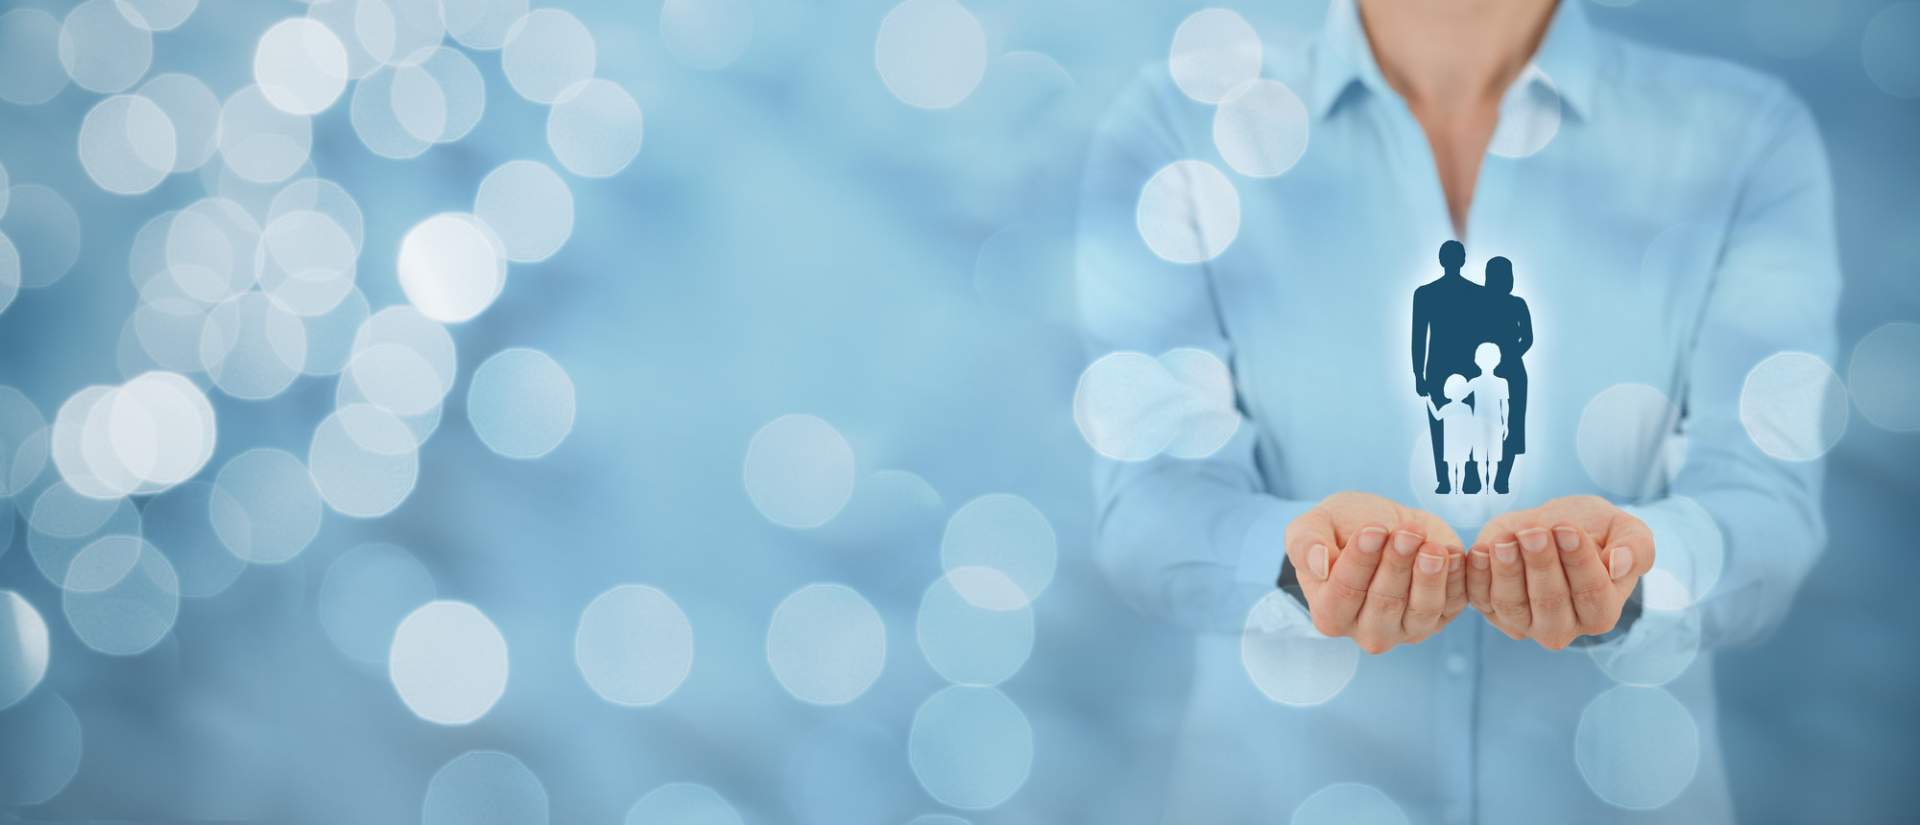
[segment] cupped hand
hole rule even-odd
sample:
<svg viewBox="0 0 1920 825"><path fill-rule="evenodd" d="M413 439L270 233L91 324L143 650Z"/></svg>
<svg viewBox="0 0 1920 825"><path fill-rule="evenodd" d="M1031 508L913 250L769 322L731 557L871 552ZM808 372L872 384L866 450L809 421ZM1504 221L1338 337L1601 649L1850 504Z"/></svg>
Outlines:
<svg viewBox="0 0 1920 825"><path fill-rule="evenodd" d="M1558 498L1532 509L1507 513L1490 520L1482 529L1471 551L1467 582L1469 601L1488 621L1514 639L1532 639L1550 650L1562 650L1580 635L1599 635L1613 629L1638 579L1653 567L1654 535L1643 522L1596 495Z"/></svg>
<svg viewBox="0 0 1920 825"><path fill-rule="evenodd" d="M1375 654L1426 639L1461 612L1466 605L1465 560L1458 536L1438 517L1367 493L1347 492L1332 495L1290 523L1285 534L1287 554L1297 573L1316 628L1327 636L1350 636L1363 650Z"/></svg>

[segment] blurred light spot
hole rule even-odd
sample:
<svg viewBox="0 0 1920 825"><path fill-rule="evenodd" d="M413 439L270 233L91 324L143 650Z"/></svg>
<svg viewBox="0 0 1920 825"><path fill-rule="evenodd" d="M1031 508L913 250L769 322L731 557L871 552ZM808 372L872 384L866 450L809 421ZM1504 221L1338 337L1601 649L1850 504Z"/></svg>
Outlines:
<svg viewBox="0 0 1920 825"><path fill-rule="evenodd" d="M1285 84L1272 79L1254 79L1235 88L1221 102L1212 120L1212 136L1216 147L1227 164L1241 174L1253 177L1274 177L1285 173L1297 163L1308 147L1308 112L1302 100Z"/></svg>
<svg viewBox="0 0 1920 825"><path fill-rule="evenodd" d="M381 517L399 506L414 489L418 475L417 441L405 423L386 411L368 404L354 404L337 409L318 425L309 449L308 466L318 489L329 507L344 515L362 518Z"/></svg>
<svg viewBox="0 0 1920 825"><path fill-rule="evenodd" d="M359 545L338 556L328 567L315 603L323 630L336 649L349 658L369 665L385 662L397 627L410 612L434 599L437 587L429 571L406 549L390 543L378 542Z"/></svg>
<svg viewBox="0 0 1920 825"><path fill-rule="evenodd" d="M366 297L356 288L349 288L345 297L331 309L322 314L303 318L308 344L308 358L302 370L306 375L321 376L335 375L344 369L353 355L353 341L358 330L368 318L370 309Z"/></svg>
<svg viewBox="0 0 1920 825"><path fill-rule="evenodd" d="M979 496L959 508L949 519L941 543L941 560L950 582L968 602L993 610L1010 610L1039 597L1054 577L1057 555L1056 533L1044 515L1025 498L1004 492ZM983 577L970 573L954 574L965 567L984 567L1000 571L1016 586L1011 590L996 584L996 577Z"/></svg>
<svg viewBox="0 0 1920 825"><path fill-rule="evenodd" d="M947 814L922 814L909 821L906 825L972 825L969 821L959 817Z"/></svg>
<svg viewBox="0 0 1920 825"><path fill-rule="evenodd" d="M1169 164L1158 171L1143 186L1136 210L1136 226L1147 246L1158 256L1171 262L1190 264L1208 261L1225 251L1236 237L1240 227L1240 201L1232 183L1216 167L1202 161L1184 160Z"/></svg>
<svg viewBox="0 0 1920 825"><path fill-rule="evenodd" d="M300 316L316 316L328 312L354 289L358 250L352 237L330 215L314 210L292 210L278 214L263 228L255 255L255 268L260 289L286 310Z"/></svg>
<svg viewBox="0 0 1920 825"><path fill-rule="evenodd" d="M270 102L258 86L249 86L234 93L222 106L218 128L219 149L226 167L243 180L255 183L274 183L284 180L298 171L308 161L312 142L311 123L308 118L283 111Z"/></svg>
<svg viewBox="0 0 1920 825"><path fill-rule="evenodd" d="M4 215L0 215L0 232L7 236L18 253L20 264L19 286L26 288L44 288L60 280L71 270L78 258L82 239L82 229L78 215L63 197L53 189L37 184L15 184L9 190L8 207Z"/></svg>
<svg viewBox="0 0 1920 825"><path fill-rule="evenodd" d="M1579 421L1576 440L1578 457L1589 478L1604 491L1617 496L1634 498L1663 486L1663 450L1676 431L1680 414L1678 408L1660 390L1644 384L1624 383L1614 385L1595 395L1587 404Z"/></svg>
<svg viewBox="0 0 1920 825"><path fill-rule="evenodd" d="M751 41L754 28L753 10L749 0L665 0L662 5L659 23L662 39L669 53L687 65L704 70L718 70L736 61L745 51Z"/></svg>
<svg viewBox="0 0 1920 825"><path fill-rule="evenodd" d="M1582 711L1574 740L1575 761L1583 778L1596 795L1609 804L1632 810L1654 810L1671 802L1692 783L1700 763L1700 732L1689 710L1664 689L1653 687L1616 686L1598 695Z"/></svg>
<svg viewBox="0 0 1920 825"><path fill-rule="evenodd" d="M778 682L798 700L817 705L841 705L852 701L868 689L882 672L886 657L886 630L883 620L871 604L855 590L839 584L812 583L785 597L772 614L766 642L767 661Z"/></svg>
<svg viewBox="0 0 1920 825"><path fill-rule="evenodd" d="M1698 657L1701 640L1700 615L1694 611L1670 611L1647 609L1633 624L1624 638L1614 643L1587 646L1586 650L1598 668L1610 678L1621 684L1651 687L1666 684L1684 673ZM1651 584L1643 579L1643 587Z"/></svg>
<svg viewBox="0 0 1920 825"><path fill-rule="evenodd" d="M320 495L306 466L288 452L271 448L254 448L229 460L213 482L223 495L213 498L210 511L215 529L224 545L237 557L257 564L281 564L299 555L319 532L322 511Z"/></svg>
<svg viewBox="0 0 1920 825"><path fill-rule="evenodd" d="M164 556L147 541L132 535L107 535L89 545L73 558L63 585L62 603L65 615L76 636L91 649L110 655L126 656L140 654L152 648L171 631L178 616L180 596L177 574Z"/></svg>
<svg viewBox="0 0 1920 825"><path fill-rule="evenodd" d="M0 99L19 105L35 105L47 102L64 89L69 81L60 56L61 22L48 13L39 9L17 8L0 15Z"/></svg>
<svg viewBox="0 0 1920 825"><path fill-rule="evenodd" d="M353 27L362 47L372 59L384 64L395 66L416 65L444 40L445 30L438 0L358 0L353 16Z"/></svg>
<svg viewBox="0 0 1920 825"><path fill-rule="evenodd" d="M707 786L688 782L674 782L657 787L636 801L627 812L623 821L625 825L741 825L742 819L735 809L719 794Z"/></svg>
<svg viewBox="0 0 1920 825"><path fill-rule="evenodd" d="M580 85L593 77L597 59L594 37L587 27L571 13L557 8L541 8L528 13L510 27L501 51L501 67L513 89L523 97L535 103L555 104L576 93Z"/></svg>
<svg viewBox="0 0 1920 825"><path fill-rule="evenodd" d="M81 495L65 482L55 482L42 491L33 504L29 517L28 549L37 567L48 581L57 587L64 586L73 559L99 535L141 535L140 512L126 499L100 499Z"/></svg>
<svg viewBox="0 0 1920 825"><path fill-rule="evenodd" d="M468 390L467 415L477 435L492 451L509 458L532 459L544 456L560 445L573 428L576 406L574 385L565 370L544 352L525 348L508 348L488 358L474 373Z"/></svg>
<svg viewBox="0 0 1920 825"><path fill-rule="evenodd" d="M1757 0L1742 5L1746 32L1762 52L1775 57L1793 59L1808 57L1823 49L1831 40L1842 17L1831 10L1797 0Z"/></svg>
<svg viewBox="0 0 1920 825"><path fill-rule="evenodd" d="M261 400L273 397L285 390L301 373L307 358L305 327L299 318L265 293L249 291L235 296L213 307L203 321L199 350L204 369L217 387L231 397L249 400Z"/></svg>
<svg viewBox="0 0 1920 825"><path fill-rule="evenodd" d="M1345 638L1325 638L1313 631L1307 618L1288 594L1274 589L1261 598L1249 612L1240 640L1240 661L1253 685L1271 701L1300 708L1322 704L1334 698L1350 683L1357 671L1361 650Z"/></svg>
<svg viewBox="0 0 1920 825"><path fill-rule="evenodd" d="M16 705L35 689L46 675L50 657L50 642L47 625L39 612L16 591L0 589L0 712Z"/></svg>
<svg viewBox="0 0 1920 825"><path fill-rule="evenodd" d="M1544 149L1557 134L1563 116L1559 93L1552 88L1551 81L1537 66L1529 66L1503 100L1497 124L1488 146L1488 152L1501 157L1515 159L1528 157ZM1530 80L1537 79L1546 84L1548 88L1541 88Z"/></svg>
<svg viewBox="0 0 1920 825"><path fill-rule="evenodd" d="M287 113L302 116L314 115L329 108L343 92L348 78L348 57L345 47L333 31L319 21L295 16L276 23L261 36L254 53L252 77L260 92L269 103Z"/></svg>
<svg viewBox="0 0 1920 825"><path fill-rule="evenodd" d="M901 547L929 547L935 544L944 525L947 510L939 493L922 477L905 470L881 469L868 474L858 481L846 506L825 529L823 538L835 546L857 551L866 550L894 551Z"/></svg>
<svg viewBox="0 0 1920 825"><path fill-rule="evenodd" d="M429 781L422 807L421 825L546 825L549 821L549 802L547 792L538 778L516 757L497 751L467 751L442 766Z"/></svg>
<svg viewBox="0 0 1920 825"><path fill-rule="evenodd" d="M1656 548L1666 548L1665 552L1656 552L1654 566L1643 580L1642 589L1647 610L1680 611L1693 605L1710 593L1723 573L1725 562L1725 540L1714 516L1695 500L1683 495L1669 495L1660 506L1634 509L1634 514L1643 520L1654 535Z"/></svg>
<svg viewBox="0 0 1920 825"><path fill-rule="evenodd" d="M688 618L675 601L664 592L651 586L628 584L614 587L595 598L582 612L574 641L574 660L587 684L606 701L625 706L651 706L667 699L687 678L693 661L694 639Z"/></svg>
<svg viewBox="0 0 1920 825"><path fill-rule="evenodd" d="M172 486L196 475L211 456L216 440L216 417L210 402L193 382L176 373L153 371L138 375L110 394L107 425L112 455L139 485L130 492L149 493Z"/></svg>
<svg viewBox="0 0 1920 825"><path fill-rule="evenodd" d="M448 35L467 48L484 51L498 49L504 44L513 25L526 15L529 7L529 0L441 0L440 6Z"/></svg>
<svg viewBox="0 0 1920 825"><path fill-rule="evenodd" d="M10 386L0 385L0 498L11 498L25 492L40 475L49 457L50 433L45 419L35 404L21 392Z"/></svg>
<svg viewBox="0 0 1920 825"><path fill-rule="evenodd" d="M254 264L261 228L243 206L229 199L210 197L195 202L176 212L168 227L165 245L167 272L183 294L203 304L218 304L237 295L255 282Z"/></svg>
<svg viewBox="0 0 1920 825"><path fill-rule="evenodd" d="M514 160L497 167L481 181L474 203L474 214L497 234L510 261L526 263L542 261L554 254L568 239L574 229L574 201L568 185L549 167L536 161Z"/></svg>
<svg viewBox="0 0 1920 825"><path fill-rule="evenodd" d="M197 372L203 369L199 351L200 336L209 307L181 292L175 282L169 277L153 278L142 291L142 298L131 319L138 344L157 367L178 372Z"/></svg>
<svg viewBox="0 0 1920 825"><path fill-rule="evenodd" d="M113 0L88 0L72 8L62 23L59 35L59 58L69 77L79 86L93 92L105 94L120 92L132 86L148 71L152 57L152 35L147 30L137 27L115 7Z"/></svg>
<svg viewBox="0 0 1920 825"><path fill-rule="evenodd" d="M1862 337L1854 348L1848 371L1848 382L1854 404L1868 421L1882 428L1896 432L1920 432L1920 371L1915 368L1920 362L1920 322L1895 322L1882 325Z"/></svg>
<svg viewBox="0 0 1920 825"><path fill-rule="evenodd" d="M358 14L360 7L358 0L313 0L306 4L306 16L327 26L342 44L348 57L348 77L355 79L364 78L382 66L368 51L358 35ZM369 18L370 28L379 29L380 23L376 15ZM371 9L376 12L384 11L379 3L373 3Z"/></svg>
<svg viewBox="0 0 1920 825"><path fill-rule="evenodd" d="M78 142L78 153L83 167L90 178L103 189L121 195L141 194L151 190L173 171L176 159L175 133L168 116L157 104L141 96L123 94L106 98L90 109L81 124Z"/></svg>
<svg viewBox="0 0 1920 825"><path fill-rule="evenodd" d="M1343 782L1329 785L1308 796L1294 811L1290 821L1291 825L1406 825L1408 820L1405 814L1389 796L1377 788L1364 784Z"/></svg>
<svg viewBox="0 0 1920 825"><path fill-rule="evenodd" d="M854 486L855 459L850 445L834 427L816 416L791 413L774 419L754 434L747 447L743 473L745 488L754 506L773 523L790 528L815 528L832 520L850 500Z"/></svg>
<svg viewBox="0 0 1920 825"><path fill-rule="evenodd" d="M82 732L79 720L65 700L50 691L45 691L0 714L0 807L31 806L48 801L60 793L78 772L83 749Z"/></svg>
<svg viewBox="0 0 1920 825"><path fill-rule="evenodd" d="M348 236L356 255L364 246L364 216L354 197L336 182L324 178L306 177L288 183L275 194L269 205L266 218L268 224L292 212L313 211L323 214Z"/></svg>
<svg viewBox="0 0 1920 825"><path fill-rule="evenodd" d="M344 378L352 384L366 402L401 416L413 416L429 412L441 403L443 386L433 365L415 350L402 344L379 344L353 353L344 371Z"/></svg>
<svg viewBox="0 0 1920 825"><path fill-rule="evenodd" d="M430 389L435 397L444 397L454 383L457 363L455 345L446 328L426 317L410 306L395 306L382 309L367 319L355 334L352 348L357 354L385 345L395 345L418 353L432 368L437 384Z"/></svg>
<svg viewBox="0 0 1920 825"><path fill-rule="evenodd" d="M349 110L350 120L356 134L369 151L384 158L403 160L418 156L433 145L429 140L415 136L400 120L395 89L397 73L387 68L356 82ZM353 2L353 0L332 0L332 2Z"/></svg>
<svg viewBox="0 0 1920 825"><path fill-rule="evenodd" d="M21 285L21 265L17 248L12 243L4 234L0 234L0 313L4 313L11 305L17 296ZM7 183L0 178L0 187L4 187Z"/></svg>
<svg viewBox="0 0 1920 825"><path fill-rule="evenodd" d="M444 323L467 321L491 305L505 284L506 266L500 241L485 224L469 214L447 212L429 218L410 229L401 242L397 266L399 282L410 303L426 317Z"/></svg>
<svg viewBox="0 0 1920 825"><path fill-rule="evenodd" d="M1030 657L1034 640L1034 623L1031 609L1021 597L1019 606L1011 609L988 609L965 599L954 582L955 575L950 573L935 581L923 594L916 618L916 641L931 667L945 679L958 684L989 686L999 684L1017 673ZM962 578L973 575L981 580L998 579L990 585L975 581L969 586L977 590L993 588L1001 592L1018 593L1018 587L1000 571L983 567L960 568Z"/></svg>
<svg viewBox="0 0 1920 825"><path fill-rule="evenodd" d="M949 109L966 99L979 85L987 66L986 36L977 18L963 5L953 0L906 0L893 7L881 21L875 43L875 65L882 82L895 97L910 105L927 109Z"/></svg>
<svg viewBox="0 0 1920 825"><path fill-rule="evenodd" d="M1220 8L1209 8L1194 13L1186 18L1175 31L1169 58L1169 71L1177 87L1190 98L1206 104L1219 104L1231 91L1259 75L1262 62L1262 46L1258 35L1250 24L1236 12Z"/></svg>
<svg viewBox="0 0 1920 825"><path fill-rule="evenodd" d="M475 606L460 601L436 600L420 606L403 619L394 633L388 657L389 676L400 697L412 712L428 721L444 725L463 725L483 717L502 696L508 680L509 666L507 644L494 624ZM453 819L448 822L472 821Z"/></svg>
<svg viewBox="0 0 1920 825"><path fill-rule="evenodd" d="M933 695L916 710L909 735L909 762L918 781L934 799L958 809L985 810L1002 804L1023 786L1031 774L1034 755L1033 731L1025 713L999 691L990 687L950 686Z"/></svg>
<svg viewBox="0 0 1920 825"><path fill-rule="evenodd" d="M245 562L227 549L215 528L213 513L216 506L234 508L240 505L230 503L215 505L216 501L228 495L211 484L199 481L188 481L148 498L141 510L144 537L174 564L182 597L209 598L224 592L244 570Z"/></svg>
<svg viewBox="0 0 1920 825"><path fill-rule="evenodd" d="M435 49L416 65L398 67L393 71L389 93L394 116L409 137L428 143L447 143L465 138L479 122L484 112L486 95L485 82L478 68L460 50L442 47Z"/></svg>
<svg viewBox="0 0 1920 825"><path fill-rule="evenodd" d="M139 87L138 94L158 106L167 118L173 130L175 151L171 172L184 172L199 169L210 159L217 148L217 133L221 102L206 85L193 76L180 73L167 73L154 76Z"/></svg>
<svg viewBox="0 0 1920 825"><path fill-rule="evenodd" d="M1211 352L1196 348L1183 347L1170 350L1159 357L1158 361L1179 384L1180 391L1171 409L1178 414L1179 433L1166 448L1167 454L1184 459L1204 459L1218 452L1238 430L1241 418L1236 407L1231 373L1225 363Z"/></svg>
<svg viewBox="0 0 1920 825"><path fill-rule="evenodd" d="M114 0L118 10L134 25L152 32L171 31L185 22L197 8L198 0Z"/></svg>
<svg viewBox="0 0 1920 825"><path fill-rule="evenodd" d="M1740 394L1740 420L1755 445L1774 458L1789 461L1810 461L1821 457L1841 439L1848 421L1848 401L1846 391L1835 371L1817 356L1802 352L1780 352L1760 362L1747 375Z"/></svg>
<svg viewBox="0 0 1920 825"><path fill-rule="evenodd" d="M1868 77L1884 92L1895 97L1906 99L1920 98L1920 51L1913 47L1920 39L1920 2L1899 2L1887 5L1873 16L1867 23L1862 43L1862 60Z"/></svg>
<svg viewBox="0 0 1920 825"><path fill-rule="evenodd" d="M554 105L549 114L546 126L546 139L559 162L573 174L584 177L611 177L630 164L641 148L644 128L642 110L630 94L618 84L603 79L592 79L579 86L567 99Z"/></svg>

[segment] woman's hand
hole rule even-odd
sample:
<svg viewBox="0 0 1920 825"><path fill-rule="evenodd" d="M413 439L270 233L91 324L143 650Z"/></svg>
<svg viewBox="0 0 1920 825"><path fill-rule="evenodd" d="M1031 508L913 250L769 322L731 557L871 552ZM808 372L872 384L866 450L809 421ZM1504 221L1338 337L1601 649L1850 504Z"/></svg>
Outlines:
<svg viewBox="0 0 1920 825"><path fill-rule="evenodd" d="M1487 620L1514 639L1531 638L1550 650L1562 650L1580 635L1596 635L1612 630L1638 579L1653 567L1654 539L1646 524L1596 495L1554 499L1537 508L1500 515L1485 524L1471 552L1467 581L1469 600Z"/></svg>
<svg viewBox="0 0 1920 825"><path fill-rule="evenodd" d="M1432 635L1464 609L1466 603L1465 558L1458 538L1442 519L1371 494L1348 492L1330 496L1289 524L1285 538L1288 556L1296 570L1316 628L1327 636L1350 636L1366 652L1380 654L1398 645L1417 643Z"/></svg>

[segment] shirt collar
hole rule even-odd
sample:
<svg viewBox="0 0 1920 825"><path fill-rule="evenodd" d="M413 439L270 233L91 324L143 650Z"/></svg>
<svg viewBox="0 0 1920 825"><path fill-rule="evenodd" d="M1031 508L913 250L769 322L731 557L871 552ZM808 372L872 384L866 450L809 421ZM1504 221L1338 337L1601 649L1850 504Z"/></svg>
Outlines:
<svg viewBox="0 0 1920 825"><path fill-rule="evenodd" d="M1323 119L1356 84L1378 94L1392 94L1375 61L1354 0L1332 0L1323 28L1313 46L1311 87L1313 115ZM1519 82L1537 84L1554 94L1580 118L1589 114L1596 69L1594 34L1585 15L1582 0L1559 0L1548 30L1532 60L1523 71Z"/></svg>

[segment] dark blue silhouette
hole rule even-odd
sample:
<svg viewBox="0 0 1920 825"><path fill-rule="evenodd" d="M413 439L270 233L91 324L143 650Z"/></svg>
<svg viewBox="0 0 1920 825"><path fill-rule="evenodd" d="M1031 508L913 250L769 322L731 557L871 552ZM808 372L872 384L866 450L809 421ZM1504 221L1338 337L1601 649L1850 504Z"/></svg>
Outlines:
<svg viewBox="0 0 1920 825"><path fill-rule="evenodd" d="M1460 275L1466 254L1460 242L1449 240L1441 246L1438 257L1445 274L1415 291L1413 306L1412 361L1416 392L1429 400L1428 417L1438 494L1453 493L1447 465L1446 433L1434 409L1444 406L1442 391L1451 375L1469 379L1481 373L1474 355L1480 344L1493 343L1501 350L1494 375L1506 379L1509 389L1506 436L1497 450L1475 450L1461 472L1460 493L1478 493L1482 487L1481 465L1489 453L1497 458L1498 472L1493 485L1495 492L1506 493L1514 457L1525 450L1524 421L1527 376L1521 358L1534 340L1526 302L1512 294L1511 261L1497 257L1489 261L1485 288ZM1482 400L1469 397L1468 403L1477 407ZM1456 460L1465 453L1455 444Z"/></svg>

